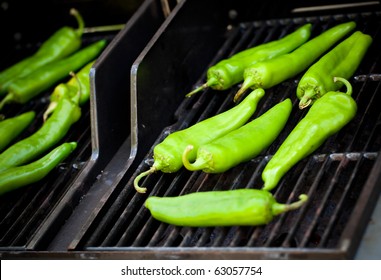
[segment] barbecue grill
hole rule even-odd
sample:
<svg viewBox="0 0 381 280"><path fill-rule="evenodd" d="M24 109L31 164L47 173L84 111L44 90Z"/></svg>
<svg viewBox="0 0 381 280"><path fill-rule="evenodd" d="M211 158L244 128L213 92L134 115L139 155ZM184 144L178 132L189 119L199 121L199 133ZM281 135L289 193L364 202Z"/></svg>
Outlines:
<svg viewBox="0 0 381 280"><path fill-rule="evenodd" d="M301 1L185 1L171 2L147 0L142 2L121 30L86 33L84 45L103 37L109 40L109 45L96 62L90 74L92 95L90 104L83 108L84 114L63 141L76 140L80 146L67 160L42 181L0 197L0 248L2 258L11 258L186 259L348 259L354 258L380 194L381 159L379 153L381 147L380 112L378 108L381 96L380 78L381 14L379 2L337 3L309 3L308 7ZM300 209L279 216L266 226L198 228L178 227L159 222L151 217L143 203L149 195L172 196L201 191L246 188L262 188L261 171L291 130L307 111L297 110L296 88L300 75L267 90L253 117L259 116L275 104L289 97L293 103L292 117L274 143L258 157L221 174L209 174L182 170L169 174L157 172L140 181L148 190L147 194L138 194L133 187L134 177L152 165L152 149L170 133L189 126L234 106L233 97L240 85L224 91L207 90L185 99L185 94L205 81L207 68L218 61L246 48L283 37L305 23L312 23L312 37L339 23L350 20L356 21L357 29L371 35L374 41L351 81L358 110L356 117L338 133L330 138L315 152L292 168L273 192L277 200L284 203L295 201L299 194L307 193L311 200ZM36 119L40 119L48 100L49 92L25 106L10 106L5 113L14 114L31 109L41 112ZM34 47L20 41L4 64L20 57ZM42 122L36 121L21 137L35 130ZM119 22L110 21L98 23L111 25ZM89 14L92 25L98 24Z"/></svg>

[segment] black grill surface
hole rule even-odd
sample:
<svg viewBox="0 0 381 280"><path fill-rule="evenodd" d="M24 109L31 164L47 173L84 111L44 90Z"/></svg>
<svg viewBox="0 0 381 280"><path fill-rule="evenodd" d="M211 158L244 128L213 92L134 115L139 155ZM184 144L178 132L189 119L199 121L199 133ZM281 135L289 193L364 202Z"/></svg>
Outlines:
<svg viewBox="0 0 381 280"><path fill-rule="evenodd" d="M356 117L338 133L330 138L313 154L300 162L289 171L274 191L277 200L284 203L295 201L299 194L307 193L310 198L308 204L298 210L281 215L264 227L230 227L200 228L178 227L159 222L151 217L144 205L146 198L151 195L164 196L173 196L200 191L237 189L242 188L262 188L261 171L291 130L306 113L297 108L298 101L295 94L299 76L267 90L266 95L260 102L254 117L259 116L275 104L289 97L293 102L293 112L284 130L273 144L258 157L221 174L208 174L201 172L190 172L183 168L174 174L155 173L142 180L141 184L148 189L147 194L137 194L132 184L135 176L152 166L152 149L171 132L184 128L233 107L232 99L239 86L223 92L207 90L181 102L179 107L172 114L172 123L163 129L136 168L130 169L93 218L72 243L70 248L74 251L124 252L136 257L173 257L177 255L208 258L221 257L278 258L343 258L352 257L365 226L375 198L380 191L375 182L380 164L379 153L381 147L380 114L379 106L380 102L380 29L380 13L353 13L314 17L300 17L240 23L229 27L224 40L212 59L204 63L203 75L193 82L193 88L205 81L207 67L244 48L279 38L307 22L313 23L313 37L338 23L353 20L357 22L357 29L371 35L374 41L362 63L351 80L353 87L353 96L359 106ZM179 94L185 94L189 88L184 88ZM137 129L145 130L141 123ZM183 71L180 64L178 71ZM140 102L151 102L147 99Z"/></svg>

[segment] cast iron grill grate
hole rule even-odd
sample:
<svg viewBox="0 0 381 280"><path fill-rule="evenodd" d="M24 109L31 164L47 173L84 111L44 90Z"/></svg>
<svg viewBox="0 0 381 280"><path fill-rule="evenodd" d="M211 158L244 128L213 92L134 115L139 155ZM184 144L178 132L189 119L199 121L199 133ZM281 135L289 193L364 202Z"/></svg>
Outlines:
<svg viewBox="0 0 381 280"><path fill-rule="evenodd" d="M357 205L366 205L367 201L360 201L359 197L376 162L381 147L380 114L378 107L380 100L380 50L380 13L368 13L272 20L244 23L231 28L226 36L226 40L210 63L206 66L204 74L194 85L204 82L207 67L222 59L242 49L278 38L307 22L313 23L313 34L315 35L338 23L350 20L357 21L357 29L369 34L375 39L352 81L353 87L353 95L358 105L358 112L354 120L329 140L312 155L295 166L284 178L274 192L276 199L283 203L295 201L299 194L306 193L311 197L309 203L301 209L281 215L264 227L227 227L205 228L176 227L159 222L152 218L144 203L148 195L167 196L174 196L199 191L245 188L258 188L262 186L261 173L265 165L287 135L306 112L298 110L295 92L299 76L266 91L266 98L262 99L254 116L259 116L275 104L288 97L292 99L294 108L292 117L278 138L261 156L221 174L207 174L200 172L190 172L184 169L172 174L165 174L158 172L147 177L140 183L148 189L147 195L137 194L132 185L134 177L152 165L152 150L154 145L162 141L168 133L181 129L223 111L233 106L232 98L238 87L221 93L208 90L189 99L185 99L173 115L175 120L173 125L165 128L138 167L126 175L73 248L74 250L129 251L143 250L144 254L151 250L155 254L169 252L173 254L184 252L183 248L210 249L205 251L210 257L211 249L237 249L239 253L245 250L272 252L270 248L288 248L309 254L315 250L341 250L343 243L343 233L351 222L350 218Z"/></svg>
<svg viewBox="0 0 381 280"><path fill-rule="evenodd" d="M90 107L88 103L82 107L82 115L78 122L73 125L67 134L59 143L75 141L79 144L74 152L45 178L38 182L22 188L0 196L0 250L16 250L37 249L34 245L30 246L30 242L38 229L43 223L45 219L50 212L61 199L67 190L70 188L71 184L91 155L91 138L90 115ZM10 116L16 115L31 110L36 111L36 117L31 126L22 133L16 140L17 141L26 137L38 130L42 123L42 115L49 102L49 97L53 89L53 87L33 100L24 105L10 105L4 108L3 113ZM104 38L110 42L115 35L115 32L100 34L99 33L85 34L83 38L83 46Z"/></svg>

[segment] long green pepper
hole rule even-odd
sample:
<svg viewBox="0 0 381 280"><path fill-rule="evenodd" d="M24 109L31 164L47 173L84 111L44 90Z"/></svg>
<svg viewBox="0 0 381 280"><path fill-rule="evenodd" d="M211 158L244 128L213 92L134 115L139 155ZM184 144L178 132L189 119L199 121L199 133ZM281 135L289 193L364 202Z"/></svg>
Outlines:
<svg viewBox="0 0 381 280"><path fill-rule="evenodd" d="M339 90L343 84L339 82L335 83L333 80L334 77L341 77L348 80L355 72L362 60L372 42L372 37L359 31L356 31L348 38L339 44L310 67L299 81L297 89L297 96L300 100L299 104L299 108L302 109L307 107L317 99L324 95L326 92Z"/></svg>
<svg viewBox="0 0 381 280"><path fill-rule="evenodd" d="M145 207L148 208L152 216L159 221L178 226L200 227L231 226L254 226L265 225L272 221L274 217L288 211L294 210L299 208L307 202L308 196L304 194L299 196L299 201L289 204L282 204L278 203L270 192L256 189L238 189L234 190L198 192L175 197L164 197L150 196L145 203Z"/></svg>
<svg viewBox="0 0 381 280"><path fill-rule="evenodd" d="M77 102L73 102L73 100L69 98L62 98L53 113L41 127L34 133L30 136L12 145L0 154L0 172L4 171L4 170L30 162L60 141L65 136L67 132L74 123L77 122L81 115L81 110Z"/></svg>
<svg viewBox="0 0 381 280"><path fill-rule="evenodd" d="M239 104L226 111L197 123L190 127L170 134L160 143L154 147L154 164L150 169L138 175L134 181L134 186L137 191L141 193L146 193L146 188L139 187L138 183L141 178L159 170L166 173L170 173L178 171L183 165L182 160L182 155L186 147L190 144L196 149L188 155L189 160L194 160L196 157L196 151L200 145L207 143L228 133L242 126L252 115L255 111L260 100L264 95L264 90L258 89L251 93Z"/></svg>
<svg viewBox="0 0 381 280"><path fill-rule="evenodd" d="M50 173L55 167L69 156L72 151L76 148L77 144L76 142L71 142L69 143L64 143L54 149L43 157L36 161L23 166L13 167L6 170L0 173L0 195L14 190L27 185L37 182L42 179Z"/></svg>
<svg viewBox="0 0 381 280"><path fill-rule="evenodd" d="M329 29L302 45L291 53L285 54L266 61L256 63L252 66L245 69L244 74L244 81L240 89L234 97L234 101L237 101L246 90L250 88L262 88L267 89L295 76L303 71L307 68L326 51L356 27L356 23L352 21L337 25Z"/></svg>
<svg viewBox="0 0 381 280"><path fill-rule="evenodd" d="M292 103L290 99L286 99L269 110L259 117L231 132L206 144L198 147L196 160L192 163L189 162L188 157L189 152L193 149L192 145L187 146L183 154L182 159L185 168L191 171L202 170L207 173L222 173L242 162L248 161L258 155L272 143L283 129L288 119L292 109Z"/></svg>
<svg viewBox="0 0 381 280"><path fill-rule="evenodd" d="M33 111L29 111L24 113L17 116L0 121L0 151L1 151L5 148L23 131L29 126L34 119L35 117L35 112Z"/></svg>
<svg viewBox="0 0 381 280"><path fill-rule="evenodd" d="M283 176L297 163L304 158L312 153L323 144L327 138L336 133L350 121L355 115L357 111L357 104L351 96L352 92L352 86L347 80L340 78L335 78L335 81L339 81L345 84L347 88L346 93L332 91L327 93L317 100L313 104L306 115L295 127L284 141L265 167L262 173L262 178L264 182L263 189L269 191L276 187Z"/></svg>
<svg viewBox="0 0 381 280"><path fill-rule="evenodd" d="M7 93L9 85L15 80L19 78L24 77L32 73L42 66L61 59L73 53L79 49L82 43L82 36L84 28L84 22L77 10L71 8L70 13L76 18L78 25L77 30L67 26L62 27L58 30L45 41L34 54L14 64L1 72L0 73L0 95Z"/></svg>
<svg viewBox="0 0 381 280"><path fill-rule="evenodd" d="M309 38L311 33L311 24L307 23L293 32L282 38L277 40L262 44L240 52L226 59L220 61L216 64L208 69L207 74L207 82L186 95L187 98L202 90L209 87L215 90L223 90L227 89L243 80L243 73L246 68L260 61L270 59L289 52L306 42Z"/></svg>
<svg viewBox="0 0 381 280"><path fill-rule="evenodd" d="M100 40L80 50L68 57L59 61L46 65L40 68L33 73L25 77L16 80L11 83L8 88L9 92L6 96L0 103L0 111L4 105L13 102L24 104L42 92L48 89L60 80L67 76L71 71L76 71L97 57L105 47L107 42L106 40Z"/></svg>

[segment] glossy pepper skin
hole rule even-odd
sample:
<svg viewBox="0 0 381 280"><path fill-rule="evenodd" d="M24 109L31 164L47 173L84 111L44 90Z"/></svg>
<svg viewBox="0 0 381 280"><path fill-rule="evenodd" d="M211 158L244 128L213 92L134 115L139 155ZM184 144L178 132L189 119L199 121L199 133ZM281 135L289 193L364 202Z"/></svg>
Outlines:
<svg viewBox="0 0 381 280"><path fill-rule="evenodd" d="M299 108L302 109L307 107L317 99L324 95L326 92L339 90L343 83L335 83L333 80L334 77L341 77L345 79L349 79L353 75L360 64L368 49L372 42L372 37L359 31L356 31L349 37L321 58L309 68L300 80L297 89L297 96L300 100L299 104Z"/></svg>
<svg viewBox="0 0 381 280"><path fill-rule="evenodd" d="M23 131L28 127L35 118L35 112L33 111L28 111L17 116L0 121L0 151L4 150L12 141L13 140Z"/></svg>
<svg viewBox="0 0 381 280"><path fill-rule="evenodd" d="M190 145L186 147L182 157L183 165L190 171L202 170L207 173L220 173L226 171L242 162L247 161L257 156L275 140L284 127L292 110L292 103L290 99L286 99L275 106L256 119L229 133L206 144L198 147L196 160L191 164L188 159L188 153L194 148Z"/></svg>
<svg viewBox="0 0 381 280"><path fill-rule="evenodd" d="M302 206L309 198L305 195L299 195L299 201L289 204L282 204L278 203L270 192L256 189L237 189L235 190L198 192L175 197L162 197L150 196L145 203L145 207L149 209L152 216L159 221L178 226L201 227L230 226L252 226L265 225L272 221L274 217L288 211L294 210Z"/></svg>
<svg viewBox="0 0 381 280"><path fill-rule="evenodd" d="M59 100L67 95L71 98L76 98L79 93L79 98L78 105L82 106L89 101L90 97L90 81L89 74L90 76L90 71L95 61L94 60L87 64L81 69L76 73L71 73L72 77L67 83L62 83L55 87L54 91L50 96L50 102L48 107L43 115L44 122L48 117L54 110L58 106Z"/></svg>
<svg viewBox="0 0 381 280"><path fill-rule="evenodd" d="M79 49L82 43L82 36L84 28L84 22L77 10L71 8L70 13L75 16L78 24L77 30L67 26L62 27L49 37L39 48L34 54L20 61L0 72L0 95L7 93L9 84L16 79L27 76L46 64L59 60L73 53Z"/></svg>
<svg viewBox="0 0 381 280"><path fill-rule="evenodd" d="M273 59L257 63L254 65L245 69L244 74L244 81L241 88L235 95L234 99L236 102L246 90L250 88L262 88L267 89L276 85L300 73L306 69L325 52L336 43L356 27L356 23L352 21L340 24L339 24L329 29L312 39L308 41L290 53L279 56Z"/></svg>
<svg viewBox="0 0 381 280"><path fill-rule="evenodd" d="M304 158L312 153L325 142L327 138L336 133L350 121L353 119L357 111L357 104L351 96L352 92L352 88L350 84L347 80L340 78L334 78L346 85L347 89L346 93L330 91L317 100L311 107L306 115L295 127L284 141L265 167L262 173L262 178L264 182L263 189L269 191L276 187L283 176L297 163Z"/></svg>
<svg viewBox="0 0 381 280"><path fill-rule="evenodd" d="M4 171L4 170L30 162L55 145L65 136L67 132L74 123L77 122L81 115L81 110L77 102L73 102L73 100L69 98L62 98L53 113L41 127L34 133L28 137L23 139L9 147L0 154L0 172Z"/></svg>
<svg viewBox="0 0 381 280"><path fill-rule="evenodd" d="M0 173L0 195L30 184L34 183L42 179L52 170L60 163L68 157L72 151L76 148L77 144L76 142L72 142L68 143L64 143L54 149L46 155L38 160L23 166L13 167L4 171Z"/></svg>
<svg viewBox="0 0 381 280"><path fill-rule="evenodd" d="M243 73L244 69L260 61L261 61L273 58L282 54L288 53L307 41L309 39L311 32L311 24L308 23L299 28L295 31L280 39L266 43L247 49L219 62L207 70L207 82L201 86L186 95L188 97L208 87L209 87L215 90L225 90L238 83L243 80Z"/></svg>
<svg viewBox="0 0 381 280"><path fill-rule="evenodd" d="M56 83L67 76L70 72L78 70L86 64L99 56L99 55L106 45L106 40L100 40L78 51L72 55L64 59L44 66L27 76L16 80L11 83L8 88L9 92L0 103L0 111L6 103L15 103L24 104L45 90L49 89L51 87Z"/></svg>
<svg viewBox="0 0 381 280"><path fill-rule="evenodd" d="M142 173L137 176L134 181L134 186L137 191L141 193L146 193L146 188L139 187L138 183L141 178L159 170L166 173L170 173L178 171L183 165L182 160L182 155L186 147L190 144L197 150L200 145L207 143L232 131L243 125L252 115L255 111L258 103L264 95L264 90L258 89L249 94L242 102L226 111L197 123L190 127L170 134L160 143L154 147L154 164L149 170ZM191 160L196 159L196 151L192 151L187 157Z"/></svg>

